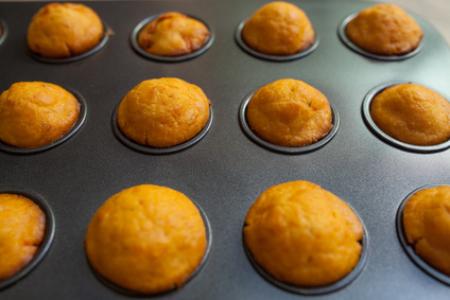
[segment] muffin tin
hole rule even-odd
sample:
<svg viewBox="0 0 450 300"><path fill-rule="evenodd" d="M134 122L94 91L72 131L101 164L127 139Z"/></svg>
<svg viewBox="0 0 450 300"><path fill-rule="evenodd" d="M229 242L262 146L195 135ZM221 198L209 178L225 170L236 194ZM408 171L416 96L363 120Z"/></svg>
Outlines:
<svg viewBox="0 0 450 300"><path fill-rule="evenodd" d="M114 32L105 46L93 56L67 64L48 64L34 60L26 48L25 37L29 20L43 3L0 3L0 18L8 25L8 37L0 47L0 89L5 91L13 82L27 80L42 80L73 88L85 99L89 113L83 126L76 135L57 147L36 154L16 155L0 151L0 190L10 190L10 186L19 186L44 196L54 212L56 232L52 246L44 260L29 275L0 293L0 299L128 299L128 295L118 293L97 280L86 259L83 242L90 219L99 206L111 195L129 186L147 182L172 187L186 194L203 208L210 221L213 241L207 261L201 270L188 284L179 290L155 297L161 299L292 299L311 297L288 292L267 281L255 271L246 255L242 240L242 226L247 210L259 194L269 186L290 180L305 179L319 184L351 204L364 222L370 240L365 268L352 283L341 289L313 299L425 299L449 299L449 287L416 267L403 250L396 232L396 212L405 195L424 185L450 183L450 150L445 150L428 154L405 151L382 141L366 127L361 111L364 98L369 91L383 83L397 81L422 83L450 99L450 51L447 44L429 23L417 17L425 33L422 49L417 55L407 60L390 62L375 60L351 51L342 44L336 31L345 17L371 4L357 1L312 0L292 1L307 12L320 39L320 45L308 57L288 62L276 62L258 59L247 54L234 41L237 25L261 5L260 1L157 0L152 1L116 1L88 2ZM153 155L132 150L124 145L115 137L111 124L111 117L123 95L143 79L173 75L199 85L211 100L214 116L209 132L201 141L185 150L168 155ZM298 78L316 87L326 95L340 117L339 130L333 139L321 148L307 153L292 155L271 151L250 140L240 127L239 109L243 99L260 86L277 79L288 77ZM132 48L129 37L136 24L147 17L171 10L176 10L201 18L215 34L214 42L208 51L194 59L177 63L156 62L138 55Z"/></svg>

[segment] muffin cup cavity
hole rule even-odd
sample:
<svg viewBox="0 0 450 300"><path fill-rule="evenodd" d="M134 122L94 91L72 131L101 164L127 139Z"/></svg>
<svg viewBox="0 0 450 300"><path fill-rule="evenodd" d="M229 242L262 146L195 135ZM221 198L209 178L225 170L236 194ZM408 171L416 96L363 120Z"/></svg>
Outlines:
<svg viewBox="0 0 450 300"><path fill-rule="evenodd" d="M54 64L62 64L69 63L81 60L86 58L98 52L103 49L109 40L110 35L112 35L112 31L110 27L103 23L104 33L103 37L97 45L91 49L85 52L78 55L73 56L66 58L50 58L44 57L38 54L33 52L29 49L28 50L31 56L38 61L45 63Z"/></svg>
<svg viewBox="0 0 450 300"><path fill-rule="evenodd" d="M405 83L412 83L414 82L396 81L386 83L378 86L369 91L365 97L363 101L362 108L362 112L363 118L367 126L377 137L391 145L400 149L412 152L423 153L431 153L435 152L442 151L450 147L450 140L440 144L427 146L423 146L410 144L403 142L392 137L386 133L380 128L376 124L371 115L370 109L373 99L380 93L384 90L392 86Z"/></svg>
<svg viewBox="0 0 450 300"><path fill-rule="evenodd" d="M46 224L45 225L45 231L44 238L39 248L30 262L26 265L18 272L11 277L7 279L0 282L0 291L14 284L29 274L43 259L49 250L51 246L54 237L55 231L55 218L52 210L50 206L46 200L40 195L34 192L29 191L20 189L10 188L0 188L0 193L8 193L21 195L28 198L38 205L45 215Z"/></svg>
<svg viewBox="0 0 450 300"><path fill-rule="evenodd" d="M441 272L430 265L417 254L413 246L408 243L405 235L403 223L403 212L407 202L414 194L424 189L435 187L441 184L437 184L435 185L427 185L416 189L406 196L402 201L397 211L396 218L396 226L398 238L402 247L408 256L412 261L416 265L422 270L426 273L432 277L445 284L450 286L450 276L447 275Z"/></svg>
<svg viewBox="0 0 450 300"><path fill-rule="evenodd" d="M339 115L336 110L330 102L330 106L332 111L332 122L333 126L326 136L314 143L309 145L296 147L282 146L271 143L261 138L256 134L252 130L249 125L247 121L246 113L248 105L252 98L255 92L253 92L245 98L241 104L239 112L239 119L241 127L244 132L252 141L261 146L270 150L281 153L288 154L301 154L311 152L317 150L325 145L333 139L339 129L340 121Z"/></svg>
<svg viewBox="0 0 450 300"><path fill-rule="evenodd" d="M74 90L65 88L67 90L75 96L78 101L80 105L80 113L78 119L70 130L63 136L57 140L47 145L41 147L33 148L22 148L9 145L0 141L0 150L12 154L18 154L22 155L33 154L43 152L55 147L65 142L75 135L81 128L84 124L86 120L87 114L87 103L81 94Z"/></svg>
<svg viewBox="0 0 450 300"><path fill-rule="evenodd" d="M191 200L200 212L203 221L205 226L206 231L207 243L205 252L203 257L201 261L196 269L189 277L180 288L175 286L170 290L157 294L153 294L150 296L163 295L173 293L182 288L190 282L193 278L199 274L206 263L210 252L213 238L211 226L208 217L203 209L198 203L191 199ZM116 284L110 281L95 270L90 263L86 254L86 259L89 266L96 277L99 281L109 288L121 294L132 296L147 296L144 294L138 293L119 286Z"/></svg>
<svg viewBox="0 0 450 300"><path fill-rule="evenodd" d="M8 29L6 23L2 20L0 18L0 45L2 45L6 38L8 30L6 29Z"/></svg>
<svg viewBox="0 0 450 300"><path fill-rule="evenodd" d="M342 43L348 47L351 50L359 54L367 57L373 59L383 61L400 61L405 60L411 58L416 55L422 50L424 39L420 42L416 49L410 52L400 55L381 55L372 53L365 50L361 48L352 42L348 37L346 33L346 28L349 22L350 22L356 17L358 13L353 13L344 19L341 23L338 28L338 35Z"/></svg>
<svg viewBox="0 0 450 300"><path fill-rule="evenodd" d="M244 232L242 235L244 250L254 269L266 280L276 286L289 292L307 296L322 295L332 293L344 288L354 281L361 273L365 267L368 255L369 240L366 228L361 218L354 208L347 203L361 222L363 229L363 237L360 242L362 247L360 258L353 270L341 279L334 283L327 285L315 287L301 287L285 283L276 279L262 267L257 263L250 251L247 247L244 240ZM246 225L244 222L243 229L244 229Z"/></svg>
<svg viewBox="0 0 450 300"><path fill-rule="evenodd" d="M242 37L242 31L245 24L247 20L243 20L238 26L235 33L235 38L236 42L240 48L249 54L257 58L277 62L286 62L295 60L303 58L307 56L313 52L318 48L319 44L319 38L316 32L315 35L315 39L313 43L307 48L297 53L290 55L273 55L262 53L253 49L246 44Z"/></svg>
<svg viewBox="0 0 450 300"><path fill-rule="evenodd" d="M143 145L136 142L128 138L120 129L117 123L117 113L119 105L115 108L112 119L112 126L113 132L117 139L126 146L134 150L147 154L161 155L175 153L186 149L194 145L204 138L207 134L211 127L213 122L213 110L211 105L209 108L209 118L207 122L201 131L195 136L189 140L180 144L173 146L165 148L160 148Z"/></svg>
<svg viewBox="0 0 450 300"><path fill-rule="evenodd" d="M197 57L203 54L211 47L214 42L215 37L214 33L208 23L201 19L197 17L187 14L185 15L196 20L203 23L207 27L210 34L208 39L202 47L190 53L182 55L174 56L165 56L152 54L143 49L139 44L138 39L139 34L142 29L149 23L160 16L160 14L148 17L139 22L133 30L130 37L130 42L132 47L137 53L146 58L152 60L162 62L180 62L192 59Z"/></svg>

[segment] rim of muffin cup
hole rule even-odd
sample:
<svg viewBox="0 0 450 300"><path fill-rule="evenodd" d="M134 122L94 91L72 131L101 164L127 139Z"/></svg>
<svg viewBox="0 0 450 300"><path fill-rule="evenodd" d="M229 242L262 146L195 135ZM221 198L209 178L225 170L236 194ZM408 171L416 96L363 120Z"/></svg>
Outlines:
<svg viewBox="0 0 450 300"><path fill-rule="evenodd" d="M315 34L314 42L307 48L294 54L288 55L276 55L266 54L255 50L246 44L242 37L242 31L244 26L248 19L243 19L245 20L241 21L237 27L235 34L235 40L239 47L246 52L254 57L270 61L280 62L284 62L296 60L303 58L309 55L317 49L319 45L320 41L319 37L316 31Z"/></svg>
<svg viewBox="0 0 450 300"><path fill-rule="evenodd" d="M2 45L6 38L8 33L8 28L6 22L4 20L0 19L0 45Z"/></svg>
<svg viewBox="0 0 450 300"><path fill-rule="evenodd" d="M303 287L290 284L281 281L275 278L261 266L256 261L247 246L244 239L244 228L247 226L244 220L242 228L242 241L245 253L253 268L268 282L282 289L292 293L308 296L321 295L332 293L341 290L350 284L361 274L365 267L368 258L369 240L367 229L362 219L358 213L349 202L346 203L358 218L363 228L363 237L360 242L362 248L358 263L355 266L349 273L337 281L333 283L321 286L311 287Z"/></svg>
<svg viewBox="0 0 450 300"><path fill-rule="evenodd" d="M323 147L333 139L337 133L339 129L340 123L340 118L338 113L333 104L329 102L330 107L332 112L332 124L333 126L327 134L319 140L314 143L308 145L302 146L285 146L274 144L270 142L265 140L254 133L247 121L247 108L250 102L256 91L254 91L245 97L240 106L239 111L239 121L242 129L247 136L251 140L260 146L272 151L284 154L302 154L314 151L319 149Z"/></svg>
<svg viewBox="0 0 450 300"><path fill-rule="evenodd" d="M0 150L12 154L18 154L22 155L33 154L43 152L51 149L62 144L72 138L82 127L86 121L87 117L87 102L81 94L75 90L63 87L65 89L74 95L80 105L80 112L79 116L77 120L69 131L65 135L49 144L40 147L30 148L25 148L13 146L3 142L0 139Z"/></svg>
<svg viewBox="0 0 450 300"><path fill-rule="evenodd" d="M0 193L6 193L20 195L25 197L37 204L45 215L45 230L44 237L41 244L32 259L20 270L12 276L2 281L0 279L0 291L13 285L33 271L44 258L48 252L54 239L55 231L55 219L53 211L51 207L44 197L37 193L23 189L9 188L0 188Z"/></svg>
<svg viewBox="0 0 450 300"><path fill-rule="evenodd" d="M82 60L98 52L104 48L109 40L110 36L112 32L111 28L104 22L102 20L103 28L103 36L99 43L92 48L83 53L65 58L50 58L42 56L34 52L27 47L31 57L38 61L45 63L54 64L62 64L69 63Z"/></svg>
<svg viewBox="0 0 450 300"><path fill-rule="evenodd" d="M369 91L364 98L362 105L362 112L363 118L367 126L372 133L380 139L385 142L399 149L408 151L412 152L423 153L430 153L442 151L448 149L450 146L450 139L445 142L439 144L426 146L416 145L403 142L389 135L379 128L373 119L370 111L372 102L375 97L386 89L400 84L417 84L412 81L392 81L377 86Z"/></svg>
<svg viewBox="0 0 450 300"><path fill-rule="evenodd" d="M205 53L213 44L215 39L215 35L212 29L207 22L200 18L192 15L183 13L188 17L196 20L200 22L205 25L209 32L209 37L207 41L198 49L190 53L174 56L168 56L158 55L152 54L143 49L139 44L138 40L139 34L144 27L149 23L163 14L164 13L158 13L160 14L153 15L142 20L135 26L131 33L130 38L130 42L132 47L137 53L145 58L156 61L163 62L180 62L192 59L197 57Z"/></svg>
<svg viewBox="0 0 450 300"><path fill-rule="evenodd" d="M430 276L445 284L450 286L450 276L447 275L433 267L417 254L414 248L414 246L409 244L406 239L405 234L403 223L403 212L406 205L412 196L416 193L422 190L439 186L445 185L447 184L435 184L431 185L426 185L418 188L409 193L402 201L399 206L397 211L396 218L396 223L397 235L400 243L403 249L413 263Z"/></svg>
<svg viewBox="0 0 450 300"><path fill-rule="evenodd" d="M186 281L180 286L175 286L171 289L159 293L153 294L140 293L129 289L124 288L113 282L108 279L95 270L93 266L90 263L88 258L85 253L86 260L91 270L94 274L97 279L103 284L114 291L124 295L143 297L148 296L159 296L169 294L181 290L200 273L203 268L206 264L211 250L213 237L211 225L208 218L206 213L200 205L194 200L190 199L199 211L206 229L206 233L207 243L206 247L205 252L202 259L195 270L191 273Z"/></svg>
<svg viewBox="0 0 450 300"><path fill-rule="evenodd" d="M202 140L207 134L211 128L214 118L212 105L209 106L209 116L208 120L200 132L190 139L186 141L176 145L168 147L154 147L138 143L127 137L118 126L117 114L120 103L119 103L114 110L112 118L112 126L113 132L117 139L123 144L133 150L146 154L160 155L176 153L186 149L193 146Z"/></svg>
<svg viewBox="0 0 450 300"><path fill-rule="evenodd" d="M341 23L338 28L338 35L342 43L346 46L351 50L359 54L367 57L372 59L384 61L400 61L408 59L413 57L419 53L423 47L424 39L423 37L418 46L413 50L404 54L398 55L385 55L375 54L365 50L356 45L346 34L346 28L349 22L350 22L357 16L359 12L355 12L346 17Z"/></svg>

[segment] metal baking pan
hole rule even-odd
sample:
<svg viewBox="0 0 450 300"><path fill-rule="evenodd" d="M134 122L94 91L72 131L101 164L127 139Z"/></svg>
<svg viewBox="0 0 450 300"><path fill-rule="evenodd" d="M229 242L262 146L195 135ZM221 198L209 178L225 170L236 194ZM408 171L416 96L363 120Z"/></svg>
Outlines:
<svg viewBox="0 0 450 300"><path fill-rule="evenodd" d="M210 222L213 241L207 262L196 276L181 289L153 298L167 299L327 299L449 299L450 288L417 267L404 251L396 233L396 213L401 202L412 191L426 185L450 183L450 150L424 154L405 151L383 141L366 126L362 113L363 100L370 90L384 83L400 81L422 83L450 99L450 51L444 40L428 22L418 18L425 33L421 51L407 60L390 62L372 59L354 52L342 43L337 33L340 25L346 17L371 4L355 1L315 0L293 1L307 12L320 39L320 45L307 57L287 62L276 62L257 58L243 51L234 40L238 25L262 5L261 1L162 0L158 1L89 2L113 32L107 44L98 52L81 60L65 64L48 64L33 59L26 47L25 37L28 24L32 16L44 3L0 3L0 17L7 25L8 33L0 48L0 90L6 89L15 81L38 80L53 82L77 91L86 100L88 112L85 123L75 135L57 147L35 154L19 155L0 151L0 190L10 190L11 186L41 195L48 202L55 216L55 233L52 245L45 257L35 269L15 284L0 291L0 299L126 299L130 297L117 292L102 283L91 270L85 256L83 244L87 226L96 209L111 195L129 186L147 182L172 187L185 193L203 208ZM272 184L303 178L319 184L350 203L362 218L370 240L365 268L353 282L338 291L320 296L301 296L287 291L265 280L253 267L246 255L242 241L242 228L247 210L259 194ZM191 147L177 153L156 155L136 151L120 142L114 134L111 119L117 104L128 91L142 80L165 76L176 76L201 86L211 101L215 116L210 129L203 139ZM331 141L319 149L304 154L285 154L269 150L254 142L243 132L239 120L239 107L246 97L263 84L284 77L300 78L326 94L340 118L339 130ZM205 20L216 38L208 51L191 60L175 63L156 62L143 57L133 50L129 38L134 28L142 19L170 10L177 10Z"/></svg>

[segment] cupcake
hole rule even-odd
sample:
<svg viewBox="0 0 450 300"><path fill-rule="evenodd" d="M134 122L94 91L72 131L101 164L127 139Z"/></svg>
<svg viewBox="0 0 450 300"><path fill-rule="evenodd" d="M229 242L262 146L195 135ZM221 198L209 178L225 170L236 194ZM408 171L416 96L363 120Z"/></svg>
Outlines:
<svg viewBox="0 0 450 300"><path fill-rule="evenodd" d="M133 88L122 100L118 108L117 117L117 124L122 133L134 142L151 147L165 148L177 145L185 142L196 136L205 126L209 118L209 100L200 87L177 78L161 78L159 79L145 80Z"/></svg>
<svg viewBox="0 0 450 300"><path fill-rule="evenodd" d="M90 50L100 43L105 33L102 22L98 15L90 8L82 4L64 3L51 3L44 6L34 15L28 28L27 38L28 46L32 52L46 58L67 58L79 55Z"/></svg>
<svg viewBox="0 0 450 300"><path fill-rule="evenodd" d="M450 139L450 102L437 93L423 86L416 84L399 84L387 88L375 96L372 101L370 108L370 113L373 120L380 129L390 136L400 141L410 144L424 146L436 145L444 142Z"/></svg>
<svg viewBox="0 0 450 300"><path fill-rule="evenodd" d="M157 294L181 287L190 277L200 265L205 255L207 247L207 234L204 222L199 211L192 201L182 193L169 188L149 184L134 186L124 190L112 196L97 210L89 225L85 242L85 247L88 259L92 267L104 278L122 288L138 294Z"/></svg>
<svg viewBox="0 0 450 300"><path fill-rule="evenodd" d="M0 282L13 276L25 267L34 257L44 239L45 229L45 213L33 201L23 196L14 194L3 194L0 194Z"/></svg>
<svg viewBox="0 0 450 300"><path fill-rule="evenodd" d="M403 227L407 242L412 246L417 254L430 265L436 269L450 276L450 185L445 185L422 189L415 193L408 199L403 211Z"/></svg>
<svg viewBox="0 0 450 300"><path fill-rule="evenodd" d="M340 280L350 273L359 262L362 250L363 227L358 217L346 203L330 192L313 183L305 181L292 181L271 187L265 191L258 197L249 210L245 220L244 235L244 243L251 256L260 267L273 278L286 284L299 287L315 287L329 285Z"/></svg>
<svg viewBox="0 0 450 300"><path fill-rule="evenodd" d="M78 120L80 112L80 105L76 97L66 90L59 86L51 83L39 82L18 82L13 84L5 91L0 94L0 141L9 145L21 148L35 148L49 145L67 134Z"/></svg>
<svg viewBox="0 0 450 300"><path fill-rule="evenodd" d="M332 112L330 105L325 95L313 87L302 81L293 79L280 79L264 86L257 90L252 97L248 105L246 112L247 121L252 131L261 138L273 144L283 146L296 147L309 145L318 141L327 135L333 127Z"/></svg>
<svg viewBox="0 0 450 300"><path fill-rule="evenodd" d="M355 18L348 23L345 30L347 36L355 45L368 52L379 55L388 56L393 56L406 54L416 49L419 45L423 37L423 33L421 28L414 19L410 16L401 8L393 4L378 4L362 10L357 14Z"/></svg>
<svg viewBox="0 0 450 300"><path fill-rule="evenodd" d="M206 25L200 21L181 13L175 12L168 12L160 15L147 24L138 34L138 42L140 47L150 54L162 56L176 56L185 55L196 51L203 47L210 37L210 33Z"/></svg>
<svg viewBox="0 0 450 300"><path fill-rule="evenodd" d="M307 49L315 42L315 32L306 14L298 7L291 3L280 1L275 1L264 5L260 8L246 21L242 31L242 37L245 43L251 48L264 54L285 56L292 55Z"/></svg>

